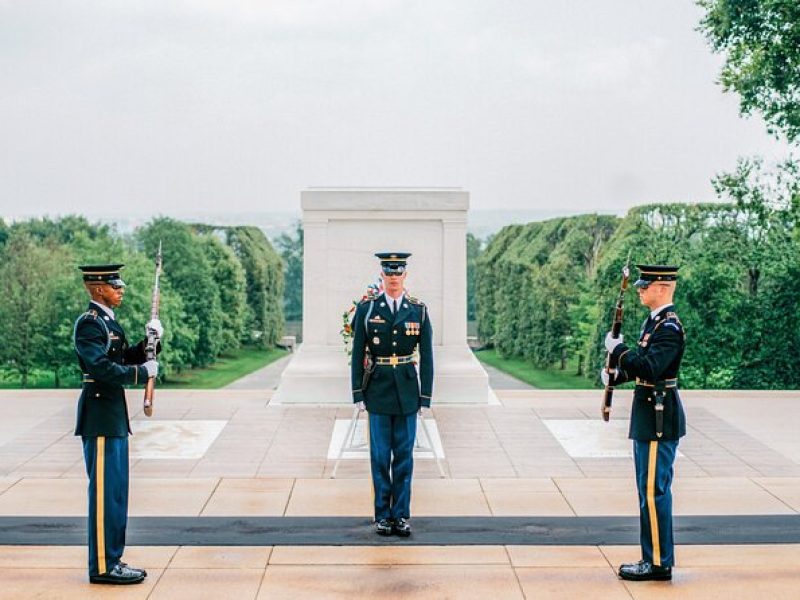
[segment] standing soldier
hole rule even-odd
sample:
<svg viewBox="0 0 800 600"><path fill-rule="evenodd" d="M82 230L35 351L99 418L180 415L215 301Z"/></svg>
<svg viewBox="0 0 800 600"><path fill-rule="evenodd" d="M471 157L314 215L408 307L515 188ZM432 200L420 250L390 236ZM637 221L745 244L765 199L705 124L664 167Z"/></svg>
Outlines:
<svg viewBox="0 0 800 600"><path fill-rule="evenodd" d="M673 297L676 285L678 267L639 265L640 277L635 283L641 303L652 311L642 327L637 347L631 349L623 343L623 337L613 338L609 331L604 345L617 361L618 369L613 378L615 384L635 379L636 383L633 399L629 436L633 443L637 487L639 496L642 558L639 562L621 565L618 575L625 580L671 580L674 561L671 484L673 477L673 467L680 438L686 434L686 419L677 388L677 379L685 344L683 327L674 310ZM608 376L603 368L600 376L608 384Z"/></svg>
<svg viewBox="0 0 800 600"><path fill-rule="evenodd" d="M354 329L351 374L354 403L369 412L370 454L373 485L376 531L380 535L397 535L405 537L411 535L410 516L411 483L413 468L413 450L416 433L417 415L430 407L433 381L432 331L427 308L422 302L405 294L406 260L410 253L376 253L381 263L385 293L375 299L362 301L357 308L353 324ZM419 380L413 353L419 346ZM368 364L365 378L365 357Z"/></svg>
<svg viewBox="0 0 800 600"><path fill-rule="evenodd" d="M89 481L88 494L89 514L88 518L89 578L91 583L118 584L140 583L146 576L146 571L128 566L121 560L124 549L127 514L129 472L128 451L129 419L123 384L144 384L158 373L158 364L155 360L145 361L144 342L129 348L123 329L116 321L114 311L122 302L125 286L120 274L121 264L110 265L81 266L84 284L91 298L87 311L76 320L74 332L74 343L82 374L82 390L78 405L75 435L82 436L84 456ZM163 333L160 321L155 318L145 326L160 339Z"/></svg>

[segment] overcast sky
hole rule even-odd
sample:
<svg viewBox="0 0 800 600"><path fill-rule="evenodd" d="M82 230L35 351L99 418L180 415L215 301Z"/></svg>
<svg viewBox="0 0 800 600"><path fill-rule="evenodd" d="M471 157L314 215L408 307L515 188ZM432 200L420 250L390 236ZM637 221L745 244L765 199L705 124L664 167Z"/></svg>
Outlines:
<svg viewBox="0 0 800 600"><path fill-rule="evenodd" d="M309 186L459 186L471 192L472 208L618 212L645 202L713 200L709 177L732 168L738 155L785 156L787 147L767 136L762 121L738 117L738 99L715 84L720 64L695 28L702 13L691 0L483 0L264 0L0 1L0 216L61 213L117 214L299 210L299 191Z"/></svg>

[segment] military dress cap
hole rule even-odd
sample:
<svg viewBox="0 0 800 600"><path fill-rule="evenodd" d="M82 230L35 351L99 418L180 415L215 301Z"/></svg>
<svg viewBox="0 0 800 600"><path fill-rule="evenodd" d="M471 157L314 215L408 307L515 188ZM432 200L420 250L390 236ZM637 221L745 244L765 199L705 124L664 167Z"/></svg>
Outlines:
<svg viewBox="0 0 800 600"><path fill-rule="evenodd" d="M379 258L381 262L382 271L386 274L395 274L399 275L404 273L406 268L406 259L411 256L411 253L403 252L379 252L374 255Z"/></svg>
<svg viewBox="0 0 800 600"><path fill-rule="evenodd" d="M636 265L640 272L639 278L634 284L635 287L645 287L655 282L663 282L676 281L678 277L678 271L679 267L675 266L657 265Z"/></svg>
<svg viewBox="0 0 800 600"><path fill-rule="evenodd" d="M87 283L103 283L118 287L123 287L126 285L122 279L119 271L124 268L124 264L108 264L106 265L84 265L77 267L83 272L83 281Z"/></svg>

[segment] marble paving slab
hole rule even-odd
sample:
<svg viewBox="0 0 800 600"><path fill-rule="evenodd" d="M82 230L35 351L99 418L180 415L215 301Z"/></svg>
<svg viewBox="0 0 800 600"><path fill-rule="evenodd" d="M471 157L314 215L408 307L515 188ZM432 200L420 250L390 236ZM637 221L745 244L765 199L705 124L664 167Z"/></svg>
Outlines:
<svg viewBox="0 0 800 600"><path fill-rule="evenodd" d="M341 459L363 459L369 457L369 448L367 438L367 420L362 418L357 421L352 443L350 443L343 454ZM351 419L336 419L332 433L327 454L328 460L336 460L344 443L351 423ZM421 424L418 419L417 434L417 442L414 453L415 458L435 458L427 440ZM436 420L425 418L425 424L432 439L434 449L439 458L444 458L444 451Z"/></svg>
<svg viewBox="0 0 800 600"><path fill-rule="evenodd" d="M619 458L632 457L632 445L628 437L629 421L623 420L604 422L600 419L594 420L583 419L579 420L546 419L542 421L566 452L573 458ZM683 455L678 451L678 457Z"/></svg>
<svg viewBox="0 0 800 600"><path fill-rule="evenodd" d="M130 459L201 459L228 423L224 420L185 420L181 421L173 420L133 420L130 425L134 434L130 439Z"/></svg>

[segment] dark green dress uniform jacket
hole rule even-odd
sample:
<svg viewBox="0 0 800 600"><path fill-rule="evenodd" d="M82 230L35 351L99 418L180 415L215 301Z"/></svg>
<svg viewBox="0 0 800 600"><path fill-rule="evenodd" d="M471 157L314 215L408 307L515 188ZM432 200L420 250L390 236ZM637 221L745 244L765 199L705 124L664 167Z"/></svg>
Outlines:
<svg viewBox="0 0 800 600"><path fill-rule="evenodd" d="M683 328L672 306L668 306L659 312L654 319L648 318L643 325L637 347L630 348L624 344L617 345L613 353L618 362L620 373L614 382L619 383L638 379L643 382L653 384L669 379L677 378L685 345ZM630 439L643 441L666 440L676 440L686 434L686 418L677 388L665 389L663 423L663 435L660 439L656 435L656 422L653 393L655 388L645 385L637 385L634 392L629 434Z"/></svg>
<svg viewBox="0 0 800 600"><path fill-rule="evenodd" d="M358 305L353 322L353 346L351 366L351 377L354 402L364 401L369 412L378 414L405 415L415 412L421 406L430 407L434 374L432 340L432 329L427 308L421 301L405 295L396 315L392 313L384 294L374 300L364 300ZM416 365L412 363L395 365L376 365L366 388L362 389L365 355L367 347L372 358L412 355L419 346L419 379Z"/></svg>
<svg viewBox="0 0 800 600"><path fill-rule="evenodd" d="M74 341L79 363L85 379L78 405L75 435L88 437L105 436L127 436L130 432L128 412L123 384L145 384L148 377L146 368L141 365L145 360L144 341L133 347L129 346L121 326L96 305L90 304L86 312L79 317L75 325Z"/></svg>

